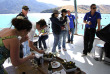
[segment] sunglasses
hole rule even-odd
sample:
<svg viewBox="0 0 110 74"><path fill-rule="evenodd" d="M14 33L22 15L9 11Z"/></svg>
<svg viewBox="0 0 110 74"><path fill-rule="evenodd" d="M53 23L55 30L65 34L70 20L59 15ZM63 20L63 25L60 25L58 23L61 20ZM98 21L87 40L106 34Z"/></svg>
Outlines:
<svg viewBox="0 0 110 74"><path fill-rule="evenodd" d="M96 9L96 7L95 7L91 9Z"/></svg>

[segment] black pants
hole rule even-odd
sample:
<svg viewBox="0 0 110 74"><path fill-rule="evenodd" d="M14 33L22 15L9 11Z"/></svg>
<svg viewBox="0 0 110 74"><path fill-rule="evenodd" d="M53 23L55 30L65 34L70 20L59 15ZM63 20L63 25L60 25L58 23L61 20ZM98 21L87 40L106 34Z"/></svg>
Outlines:
<svg viewBox="0 0 110 74"><path fill-rule="evenodd" d="M47 49L47 46L45 41L48 37L48 35L44 35L44 36L39 37L39 48L43 47L42 46L41 41L43 43L44 49Z"/></svg>
<svg viewBox="0 0 110 74"><path fill-rule="evenodd" d="M110 58L110 44L109 43L105 43L104 45L105 55L106 57Z"/></svg>
<svg viewBox="0 0 110 74"><path fill-rule="evenodd" d="M23 58L23 45L21 43L20 48L20 58Z"/></svg>
<svg viewBox="0 0 110 74"><path fill-rule="evenodd" d="M90 28L86 28L84 34L84 47L83 54L86 54L87 56L88 51L90 53L92 49L95 36L96 30L95 28L92 28L88 29Z"/></svg>

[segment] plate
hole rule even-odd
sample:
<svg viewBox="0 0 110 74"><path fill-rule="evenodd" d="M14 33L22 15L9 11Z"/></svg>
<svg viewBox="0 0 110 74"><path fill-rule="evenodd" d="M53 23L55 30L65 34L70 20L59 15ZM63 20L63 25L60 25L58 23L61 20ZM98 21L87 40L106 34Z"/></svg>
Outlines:
<svg viewBox="0 0 110 74"><path fill-rule="evenodd" d="M52 68L56 68L60 67L60 63L56 61L53 61L51 64L52 66ZM56 65L53 64L53 62L55 62Z"/></svg>
<svg viewBox="0 0 110 74"><path fill-rule="evenodd" d="M62 70L53 72L52 74L66 74L65 70L63 68Z"/></svg>

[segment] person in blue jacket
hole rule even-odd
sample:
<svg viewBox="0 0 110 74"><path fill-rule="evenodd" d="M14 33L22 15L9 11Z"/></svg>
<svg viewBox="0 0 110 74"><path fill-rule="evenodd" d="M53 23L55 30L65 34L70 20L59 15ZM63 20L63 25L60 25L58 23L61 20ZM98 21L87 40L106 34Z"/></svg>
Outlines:
<svg viewBox="0 0 110 74"><path fill-rule="evenodd" d="M70 43L73 44L74 33L75 29L75 16L71 14L70 10L68 8L67 12L68 10L68 15L67 16L69 17L70 23L69 21L70 29L69 31L68 29L68 42L66 43ZM71 33L70 34L70 32L71 32Z"/></svg>

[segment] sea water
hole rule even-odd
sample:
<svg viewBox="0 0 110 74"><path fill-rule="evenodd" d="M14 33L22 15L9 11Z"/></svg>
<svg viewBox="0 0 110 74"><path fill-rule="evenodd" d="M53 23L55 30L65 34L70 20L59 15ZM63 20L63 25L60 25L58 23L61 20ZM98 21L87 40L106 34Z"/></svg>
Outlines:
<svg viewBox="0 0 110 74"><path fill-rule="evenodd" d="M28 17L31 22L36 22L40 20L41 19L45 19L47 23L47 25L50 24L50 32L52 32L51 25L51 23L49 19L50 19L52 13L30 13L29 12ZM16 14L0 14L0 29L3 28L7 28L11 26L11 22L12 18L16 17L18 15ZM78 14L78 22L79 24L77 26L77 33L81 35L84 35L84 31L85 25L83 23L83 19L85 14ZM101 18L101 22L102 28L110 23L110 14L101 14L102 20ZM74 13L73 14L74 16ZM59 16L60 16L60 15L59 14ZM37 34L37 31L36 32Z"/></svg>

